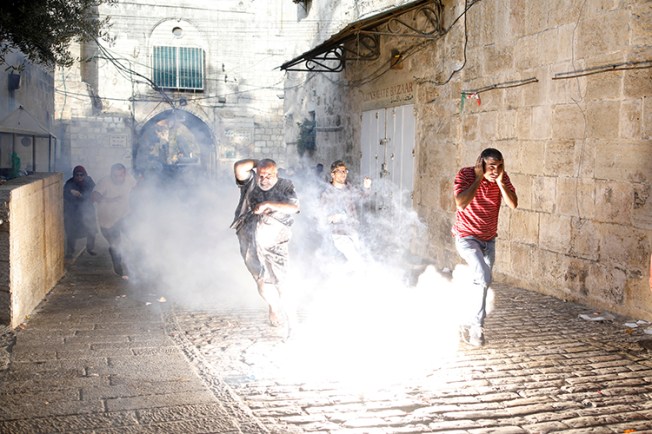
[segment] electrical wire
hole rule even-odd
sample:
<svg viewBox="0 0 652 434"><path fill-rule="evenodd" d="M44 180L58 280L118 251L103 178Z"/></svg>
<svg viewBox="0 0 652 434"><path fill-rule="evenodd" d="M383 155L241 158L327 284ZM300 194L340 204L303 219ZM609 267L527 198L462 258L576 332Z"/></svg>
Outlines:
<svg viewBox="0 0 652 434"><path fill-rule="evenodd" d="M482 0L473 1L469 4L468 0L465 0L465 10L457 16L444 32L440 35L438 39L442 38L448 34L459 20L463 17L464 19L464 45L463 54L464 58L463 63L458 69L452 71L448 78L443 82L434 82L430 80L421 82L435 83L437 85L442 86L448 83L454 75L463 69L467 60L466 54L468 41L467 22L467 13L470 8ZM402 53L403 61L408 58L416 54L429 45L433 41L429 40L413 45ZM386 73L391 69L387 69L374 79L377 79ZM373 80L367 80L360 84L365 84L368 82ZM391 63L389 60L384 66Z"/></svg>
<svg viewBox="0 0 652 434"><path fill-rule="evenodd" d="M118 71L127 74L126 78L131 79L130 74L132 74L144 80L150 87L161 95L164 101L168 103L172 108L176 108L174 102L167 93L149 78L130 68L126 67L107 50L99 40L95 39L96 44L102 54L116 67Z"/></svg>
<svg viewBox="0 0 652 434"><path fill-rule="evenodd" d="M100 53L96 58L107 61L113 65L121 76L133 83L146 85L161 95L162 100L174 108L176 103L168 94L148 77L130 67L123 64L125 61L153 71L151 66L124 58L116 56L103 44L99 40L94 39ZM304 86L313 79L314 71L301 83L281 89L273 86L283 83L284 78L270 86L259 86L246 90L231 92L219 95L208 95L197 97L183 96L185 100L196 102L214 99L219 97L239 95L259 90L294 90ZM446 81L437 84L443 85L449 82L455 74L461 70L466 64L466 49L468 40L466 16L469 9L482 0L471 1L465 0L465 10L457 16L445 31L438 35L438 39L448 34L460 19L464 17L464 61L461 67L452 72ZM363 79L347 82L332 82L339 86L346 87L358 87L380 78L390 70L387 62ZM403 60L417 53L433 41L429 40L410 46L402 52ZM137 98L133 96L129 98L121 98L101 97L105 100L129 102L157 102L161 100L152 98ZM71 92L64 89L64 91L57 89L57 93L69 96L89 97L88 95ZM314 20L316 24L337 22L332 20ZM216 81L220 78L204 78L208 81ZM330 81L330 77L325 77ZM123 14L122 16L131 16ZM238 23L235 19L234 23Z"/></svg>
<svg viewBox="0 0 652 434"><path fill-rule="evenodd" d="M208 100L222 97L235 96L250 93L259 90L271 90L282 91L282 88L270 87L255 87L251 89L226 93L218 95L206 95L199 97L182 96L187 101L197 101ZM101 99L109 101L130 102L157 102L162 100L160 99L141 97L135 97L133 96L128 98L123 98L101 97ZM74 97L81 97L79 99L88 98L88 94L77 93L70 91L58 89L54 90L59 94ZM276 83L276 84L280 84L282 80ZM135 81L141 83L143 82Z"/></svg>
<svg viewBox="0 0 652 434"><path fill-rule="evenodd" d="M555 80L575 78L594 74L615 71L642 69L652 68L652 60L646 60L642 61L632 61L613 64L602 65L584 69L558 73L551 79Z"/></svg>
<svg viewBox="0 0 652 434"><path fill-rule="evenodd" d="M167 95L163 89L159 87L148 77L136 71L132 67L128 67L122 64L123 61L135 64L142 68L146 69L151 72L154 68L140 62L136 62L122 57L119 57L103 45L96 41L103 55L96 56L95 58L107 60L112 63L123 77L133 82L147 85L160 93L163 92L164 98L169 104L173 104L170 98L166 99ZM270 85L262 86L253 86L243 82L245 79L241 78L238 82L238 87L245 86L252 86L249 90L228 93L220 96L225 96L232 95L264 89L282 91L282 88L276 86L283 82L283 78ZM198 100L203 99L214 98L217 96L208 96L197 98L186 98L186 100ZM205 81L221 81L220 78L203 77ZM254 66L265 60L264 58L254 63ZM135 80L133 76L139 77L142 80ZM249 71L253 69L248 67L242 66ZM237 69L231 72L232 73L237 73Z"/></svg>
<svg viewBox="0 0 652 434"><path fill-rule="evenodd" d="M521 86L532 83L538 82L538 80L535 76L527 79L510 81L501 83L494 84L482 87L482 88L467 90L462 90L461 93L467 95L475 94L479 94L490 90L499 89L503 89Z"/></svg>
<svg viewBox="0 0 652 434"><path fill-rule="evenodd" d="M437 82L430 80L420 80L419 83L434 83L435 85L442 86L448 83L456 73L460 72L466 64L467 60L466 54L468 42L467 19L467 12L475 5L483 0L477 0L473 1L465 0L465 8L451 23L441 34L434 38L414 44L403 50L402 55L402 61L416 54L431 44L433 40L438 40L447 35L461 18L464 18L464 35L463 62L460 67L452 71L448 78L442 82ZM358 87L377 80L390 71L391 60L384 63L366 77L348 82L339 80L332 79L326 75L325 79L340 87ZM314 74L318 74L318 72L309 72L308 76ZM299 87L299 84L293 88Z"/></svg>

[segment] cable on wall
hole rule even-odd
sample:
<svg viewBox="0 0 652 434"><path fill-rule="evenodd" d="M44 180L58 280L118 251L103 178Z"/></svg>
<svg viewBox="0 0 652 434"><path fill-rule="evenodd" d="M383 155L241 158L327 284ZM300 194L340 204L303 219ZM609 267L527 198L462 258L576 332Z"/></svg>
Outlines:
<svg viewBox="0 0 652 434"><path fill-rule="evenodd" d="M603 65L593 67L589 68L565 72L555 74L555 76L551 79L555 80L574 78L584 76L601 73L615 71L641 69L652 68L652 60L645 60L643 61L634 61Z"/></svg>
<svg viewBox="0 0 652 434"><path fill-rule="evenodd" d="M525 79L521 80L517 80L494 84L486 86L476 89L462 90L461 93L460 112L463 112L464 104L466 99L472 99L476 101L479 106L481 103L480 94L492 90L499 89L503 89L517 87L525 85L532 83L538 82L538 79L535 77Z"/></svg>

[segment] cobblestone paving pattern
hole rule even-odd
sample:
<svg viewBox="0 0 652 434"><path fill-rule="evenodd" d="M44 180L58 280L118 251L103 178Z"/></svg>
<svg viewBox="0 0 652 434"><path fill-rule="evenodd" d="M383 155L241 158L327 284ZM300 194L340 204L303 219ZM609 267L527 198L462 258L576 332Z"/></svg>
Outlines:
<svg viewBox="0 0 652 434"><path fill-rule="evenodd" d="M328 342L322 355L309 353L319 352L319 345L297 346L306 353L287 366L294 340L284 341L282 329L273 329L266 324L264 309L223 309L192 311L177 307L168 320L196 354L194 358L222 377L216 381L224 381L272 431L291 433L508 433L603 433L652 432L652 353L644 348L645 336L641 329L627 329L623 319L599 322L581 319L577 316L590 310L586 307L520 289L500 287L496 289L495 308L486 322L487 346L476 348L456 344L452 350L444 343L429 339L427 334L419 338L422 348L441 348L441 354L429 366L426 351L409 354L394 340L388 341L400 355L397 364L421 357L426 361L405 375L385 378L373 373L373 357L365 362L376 381L369 381L363 368L348 377L339 377L312 362L324 356L329 366L346 367L352 352L349 347L336 356L337 346ZM299 325L308 320L300 316Z"/></svg>

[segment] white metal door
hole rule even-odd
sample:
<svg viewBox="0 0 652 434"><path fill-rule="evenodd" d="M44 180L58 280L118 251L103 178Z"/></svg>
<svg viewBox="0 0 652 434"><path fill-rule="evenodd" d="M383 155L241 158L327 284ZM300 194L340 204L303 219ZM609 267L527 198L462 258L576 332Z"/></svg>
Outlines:
<svg viewBox="0 0 652 434"><path fill-rule="evenodd" d="M401 191L406 192L411 196L414 184L414 157L413 152L415 140L415 126L413 104L387 109L386 132L387 142L385 146L385 161L386 165L385 170L385 176L389 177L392 181Z"/></svg>
<svg viewBox="0 0 652 434"><path fill-rule="evenodd" d="M415 135L415 122L413 105L405 105L391 108L367 111L362 113L361 146L361 175L370 177L374 179L385 178L391 180L396 187L408 197L412 196L414 185L414 157Z"/></svg>
<svg viewBox="0 0 652 434"><path fill-rule="evenodd" d="M385 151L379 144L381 140L385 138L385 109L380 110L374 110L363 112L362 117L361 142L361 176L376 179L380 177L381 164L384 160L384 155L380 153Z"/></svg>

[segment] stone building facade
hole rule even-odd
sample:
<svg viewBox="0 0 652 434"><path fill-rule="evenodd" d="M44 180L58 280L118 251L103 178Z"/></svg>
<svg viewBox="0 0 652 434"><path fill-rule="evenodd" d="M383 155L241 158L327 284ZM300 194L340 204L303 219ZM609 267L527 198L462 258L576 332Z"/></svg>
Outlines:
<svg viewBox="0 0 652 434"><path fill-rule="evenodd" d="M501 210L495 280L638 318L652 320L652 292L650 270L652 247L652 102L652 3L645 0L614 0L541 2L537 0L365 2L339 2L332 11L315 0L307 3L307 21L337 24L322 31L321 37L286 60L286 141L293 140L302 124L312 128L311 157L324 162L343 157L362 172L381 178L389 172L376 170L367 163L380 155L373 146L387 146L387 136L371 147L367 144L369 117L386 117L385 125L396 125L397 112L412 119L399 122L413 141L411 152L390 156L413 171L412 205L427 228L427 240L415 240L414 250L433 259L438 267L453 267L460 262L449 231L454 218L453 181L458 168L472 165L483 148L494 147L503 151L508 172L519 194L519 208ZM334 60L322 57L345 46L348 60ZM335 72L316 72L315 61L328 64Z"/></svg>
<svg viewBox="0 0 652 434"><path fill-rule="evenodd" d="M272 157L284 165L290 163L283 135L283 73L278 69L293 38L300 37L291 30L296 20L298 6L290 1L277 0L268 2L227 0L218 2L198 0L170 1L157 2L119 2L98 7L99 17L110 16L112 25L109 33L113 39L109 43L76 45L71 48L86 61L56 72L56 120L63 151L57 168L66 172L79 163L84 165L92 176L98 178L107 173L111 164L119 162L136 171L198 169L211 175L229 170L234 160L245 156Z"/></svg>
<svg viewBox="0 0 652 434"><path fill-rule="evenodd" d="M0 326L16 327L27 318L32 311L64 274L64 245L62 181L61 173L48 173L54 167L58 148L53 125L54 103L54 81L52 69L31 63L23 53L16 50L6 54L4 64L0 65L0 175L3 179L0 183Z"/></svg>
<svg viewBox="0 0 652 434"><path fill-rule="evenodd" d="M0 169L4 169L2 175L7 176L6 170L12 166L11 155L14 151L19 156L22 171L48 171L49 159L54 163L57 144L54 135L54 84L53 69L32 63L18 50L6 54L5 64L0 65L0 121ZM48 150L49 146L53 149L51 159ZM14 135L12 131L25 133Z"/></svg>

